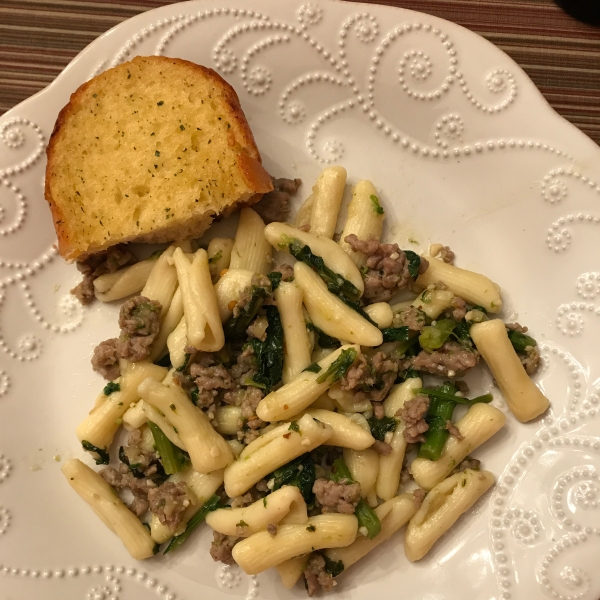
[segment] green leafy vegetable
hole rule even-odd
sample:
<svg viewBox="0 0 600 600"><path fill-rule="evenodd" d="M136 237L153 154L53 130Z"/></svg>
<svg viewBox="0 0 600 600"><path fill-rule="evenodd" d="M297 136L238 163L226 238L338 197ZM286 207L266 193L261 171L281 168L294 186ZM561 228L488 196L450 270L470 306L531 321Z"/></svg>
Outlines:
<svg viewBox="0 0 600 600"><path fill-rule="evenodd" d="M410 368L398 374L398 377L396 381L399 382L406 381L407 379L420 377L420 375L418 371L414 369Z"/></svg>
<svg viewBox="0 0 600 600"><path fill-rule="evenodd" d="M316 527L313 525L309 525L311 526L306 527L306 530L310 532L314 532L316 531Z"/></svg>
<svg viewBox="0 0 600 600"><path fill-rule="evenodd" d="M338 348L341 346L341 342L335 338L331 337L326 334L311 322L306 323L308 331L314 331L317 336L317 341L318 345L322 348Z"/></svg>
<svg viewBox="0 0 600 600"><path fill-rule="evenodd" d="M308 372L319 373L322 369L319 364L315 362L310 365L304 369L303 368L303 372L306 371Z"/></svg>
<svg viewBox="0 0 600 600"><path fill-rule="evenodd" d="M456 404L456 399L455 395L457 390L451 383L447 382L435 389L437 395L433 396L428 393L431 399L427 418L426 418L429 428L425 434L425 442L420 445L419 452L419 456L434 461L439 459L449 434L446 425L447 421L451 420Z"/></svg>
<svg viewBox="0 0 600 600"><path fill-rule="evenodd" d="M301 431L297 421L292 421L289 426L288 430L294 431L301 434Z"/></svg>
<svg viewBox="0 0 600 600"><path fill-rule="evenodd" d="M148 421L148 425L152 433L154 439L154 443L164 469L165 473L169 475L176 473L182 470L187 462L187 455L179 448L172 443L155 423Z"/></svg>
<svg viewBox="0 0 600 600"><path fill-rule="evenodd" d="M200 389L196 388L192 390L190 395L191 397L191 399L194 405L197 405L198 401L199 394L199 390Z"/></svg>
<svg viewBox="0 0 600 600"><path fill-rule="evenodd" d="M402 341L409 341L409 329L406 325L401 327L391 327L385 328L381 330L383 335L383 342Z"/></svg>
<svg viewBox="0 0 600 600"><path fill-rule="evenodd" d="M219 261L222 257L222 251L220 248L215 255L208 260L209 264L213 264Z"/></svg>
<svg viewBox="0 0 600 600"><path fill-rule="evenodd" d="M517 353L525 353L527 347L533 347L537 345L535 339L516 330L508 330L508 337L513 347Z"/></svg>
<svg viewBox="0 0 600 600"><path fill-rule="evenodd" d="M366 503L365 498L361 498L355 509L355 514L358 520L359 527L365 527L367 530L367 538L372 539L380 533L381 529L381 524L377 515L371 507ZM355 483L348 468L343 459L339 458L333 462L330 479L338 483Z"/></svg>
<svg viewBox="0 0 600 600"><path fill-rule="evenodd" d="M118 392L121 388L119 383L109 382L103 389L103 395L108 396L114 392Z"/></svg>
<svg viewBox="0 0 600 600"><path fill-rule="evenodd" d="M268 323L266 340L264 342L254 338L251 341L257 363L258 371L254 376L251 384L259 387L263 386L268 391L282 380L283 364L283 328L278 309L274 306L267 306L266 309Z"/></svg>
<svg viewBox="0 0 600 600"><path fill-rule="evenodd" d="M89 452L93 453L97 455L97 457L93 457L97 465L106 465L110 463L110 458L107 447L103 449L93 445L88 440L83 440L82 445L83 449Z"/></svg>
<svg viewBox="0 0 600 600"><path fill-rule="evenodd" d="M374 195L370 195L370 199L372 203L375 213L380 214L380 215L384 214L384 210L381 206L378 197Z"/></svg>
<svg viewBox="0 0 600 600"><path fill-rule="evenodd" d="M187 368L191 355L192 354L187 353L186 352L184 356L184 360L183 364L178 367L177 367L176 371L178 372L182 372Z"/></svg>
<svg viewBox="0 0 600 600"><path fill-rule="evenodd" d="M471 323L465 320L458 323L455 327L452 333L454 337L456 337L459 341L463 341L472 342L472 339L470 333Z"/></svg>
<svg viewBox="0 0 600 600"><path fill-rule="evenodd" d="M316 477L315 468L315 464L308 452L274 471L272 475L274 481L273 492L285 485L292 485L298 487L308 505L314 503L314 495L312 490Z"/></svg>
<svg viewBox="0 0 600 600"><path fill-rule="evenodd" d="M360 290L349 281L325 265L323 258L312 253L310 247L306 245L302 246L298 241L294 240L289 245L289 251L296 259L301 261L313 268L326 284L330 292L336 295L341 296L353 302L359 301L360 296Z"/></svg>
<svg viewBox="0 0 600 600"><path fill-rule="evenodd" d="M492 401L493 397L491 393L489 393L470 399L458 396L451 392L449 393L441 389L445 386L441 386L437 388L421 388L413 390L415 393L427 395L431 398L436 398L440 400L448 400L459 404L470 405L477 403L488 403Z"/></svg>
<svg viewBox="0 0 600 600"><path fill-rule="evenodd" d="M404 252L407 258L408 262L408 269L410 276L414 279L418 278L420 264L421 260L420 256L414 252L409 250L405 250Z"/></svg>
<svg viewBox="0 0 600 600"><path fill-rule="evenodd" d="M219 496L213 495L189 521L183 533L173 538L172 539L162 554L166 554L178 548L183 544L206 517L208 513L222 507Z"/></svg>
<svg viewBox="0 0 600 600"><path fill-rule="evenodd" d="M392 417L384 417L381 419L377 419L376 417L372 417L367 419L371 432L374 438L380 441L384 441L385 435L387 432L394 431L396 426L396 420Z"/></svg>
<svg viewBox="0 0 600 600"><path fill-rule="evenodd" d="M271 287L273 292L278 288L283 276L281 272L277 271L270 272L267 276L271 282Z"/></svg>
<svg viewBox="0 0 600 600"><path fill-rule="evenodd" d="M451 334L457 323L453 318L437 320L436 325L425 326L419 337L419 343L424 350L431 351L438 349L441 347Z"/></svg>
<svg viewBox="0 0 600 600"><path fill-rule="evenodd" d="M344 570L345 566L342 560L335 561L330 558L327 555L323 554L322 555L325 561L325 570L333 577L340 575Z"/></svg>
<svg viewBox="0 0 600 600"><path fill-rule="evenodd" d="M168 368L171 368L172 364L170 359L170 355L168 352L165 356L155 362L156 365Z"/></svg>
<svg viewBox="0 0 600 600"><path fill-rule="evenodd" d="M165 248L156 250L150 255L149 260L156 260L165 252L166 248L165 246Z"/></svg>
<svg viewBox="0 0 600 600"><path fill-rule="evenodd" d="M316 380L317 383L323 383L328 380L333 383L344 377L349 369L356 359L357 355L357 352L355 348L349 348L342 351L338 357L334 360L324 373L321 374Z"/></svg>
<svg viewBox="0 0 600 600"><path fill-rule="evenodd" d="M238 339L246 337L246 330L262 306L264 301L268 294L268 292L264 287L253 285L250 291L250 298L246 305L242 308L236 317L232 317L224 327L225 335L229 338Z"/></svg>

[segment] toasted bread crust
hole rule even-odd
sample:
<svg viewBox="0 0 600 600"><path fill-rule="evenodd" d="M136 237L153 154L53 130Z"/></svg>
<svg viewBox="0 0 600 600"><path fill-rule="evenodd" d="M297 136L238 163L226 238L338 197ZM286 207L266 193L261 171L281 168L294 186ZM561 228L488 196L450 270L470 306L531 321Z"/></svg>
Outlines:
<svg viewBox="0 0 600 600"><path fill-rule="evenodd" d="M207 80L212 80L229 110L228 116L235 125L236 137L232 141L239 149L238 156L239 172L246 184L254 193L245 198L236 199L233 203L236 207L253 204L258 201L263 194L272 190L271 180L261 163L261 157L235 90L214 70L183 59L153 56L134 58L131 62L149 61L182 67ZM83 84L72 94L68 103L63 107L58 116L46 149L47 161L45 184L45 196L51 211L58 239L59 254L68 260L72 260L83 254L87 255L104 249L114 244L129 241L144 241L153 242L171 241L179 238L177 227L163 227L155 233L146 233L142 235L132 235L127 239L120 239L108 244L93 246L83 250L76 247L59 199L54 197L52 181L53 175L60 166L61 156L55 151L62 135L69 127L69 121L75 107L86 102L86 93L97 77ZM218 214L213 213L211 218L206 219L204 214L190 222L183 228L188 235L200 236ZM115 70L124 68L126 63L107 71L98 77L105 77ZM221 212L230 212L226 206Z"/></svg>

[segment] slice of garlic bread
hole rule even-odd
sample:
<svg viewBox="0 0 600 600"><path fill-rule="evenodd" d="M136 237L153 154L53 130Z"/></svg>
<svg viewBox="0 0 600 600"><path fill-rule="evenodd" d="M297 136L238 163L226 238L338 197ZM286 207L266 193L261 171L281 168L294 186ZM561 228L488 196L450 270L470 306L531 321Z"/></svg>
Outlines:
<svg viewBox="0 0 600 600"><path fill-rule="evenodd" d="M215 216L226 214L239 205L251 204L272 189L271 180L261 164L261 158L235 91L213 70L179 59L152 56L139 57L107 71L84 84L74 93L59 115L47 149L45 196L50 205L57 234L60 254L69 261L126 242L165 242L199 235L208 228Z"/></svg>

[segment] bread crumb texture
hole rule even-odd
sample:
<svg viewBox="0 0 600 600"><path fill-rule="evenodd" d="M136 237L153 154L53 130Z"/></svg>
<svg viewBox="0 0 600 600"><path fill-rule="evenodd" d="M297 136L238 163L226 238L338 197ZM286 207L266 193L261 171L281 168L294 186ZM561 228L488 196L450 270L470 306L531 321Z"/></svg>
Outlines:
<svg viewBox="0 0 600 600"><path fill-rule="evenodd" d="M270 178L260 163L260 156L235 91L215 71L184 60L162 57L137 57L131 61L109 70L80 86L60 113L48 146L45 195L52 211L61 255L70 260L125 242L164 242L200 235L217 215L225 213L242 204L250 204L272 189Z"/></svg>

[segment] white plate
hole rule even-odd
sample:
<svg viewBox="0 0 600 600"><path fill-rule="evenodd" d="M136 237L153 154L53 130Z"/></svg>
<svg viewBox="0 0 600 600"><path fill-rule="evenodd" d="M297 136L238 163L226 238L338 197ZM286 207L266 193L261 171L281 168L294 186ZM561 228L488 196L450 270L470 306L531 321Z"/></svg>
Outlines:
<svg viewBox="0 0 600 600"><path fill-rule="evenodd" d="M102 383L88 365L93 345L116 331L116 307L81 308L67 292L78 279L74 266L66 266L53 250L54 232L43 195L44 149L57 114L79 84L108 67L139 54L164 53L217 68L237 90L270 173L301 177L309 186L325 163L343 163L353 181L366 177L377 183L392 226L389 235L406 247L425 249L431 241L449 243L461 266L484 272L502 286L506 303L505 318L527 324L542 345L544 368L536 380L552 400L552 414L544 421L521 426L510 415L505 430L476 454L500 482L420 563L412 565L404 558L400 536L343 575L335 592L337 598L398 597L433 600L535 598L597 600L600 590L600 493L599 350L596 344L600 334L600 151L589 139L554 113L518 66L490 43L455 25L423 14L378 6L319 1L304 4L271 0L223 0L172 5L134 17L95 41L46 89L0 118L0 287L0 598L60 599L223 598L230 596L270 599L304 597L304 590L284 591L272 573L255 578L215 565L207 554L210 534L205 528L176 556L137 563L64 482L58 467L66 458L83 455L73 431L90 407ZM474 388L483 392L491 381L481 375Z"/></svg>

